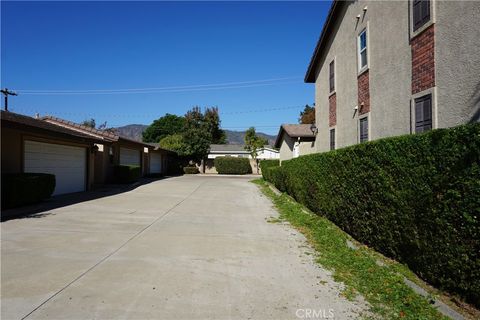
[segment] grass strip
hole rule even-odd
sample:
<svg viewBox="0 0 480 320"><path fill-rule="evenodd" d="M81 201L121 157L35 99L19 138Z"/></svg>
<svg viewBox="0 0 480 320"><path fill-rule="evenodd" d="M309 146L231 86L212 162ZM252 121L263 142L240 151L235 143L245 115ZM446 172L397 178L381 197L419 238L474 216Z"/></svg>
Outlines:
<svg viewBox="0 0 480 320"><path fill-rule="evenodd" d="M251 181L258 185L263 193L271 199L280 214L280 221L286 220L304 235L317 252L316 261L325 268L332 271L335 282L342 282L347 286L342 295L349 299L354 299L357 294L362 295L371 306L369 318L396 319L448 319L440 313L430 304L429 300L417 294L402 281L404 277L416 283L420 281L408 268L355 241L347 234L326 218L313 214L305 207L294 200L286 194L276 195L262 178ZM356 245L356 250L347 244L347 240Z"/></svg>

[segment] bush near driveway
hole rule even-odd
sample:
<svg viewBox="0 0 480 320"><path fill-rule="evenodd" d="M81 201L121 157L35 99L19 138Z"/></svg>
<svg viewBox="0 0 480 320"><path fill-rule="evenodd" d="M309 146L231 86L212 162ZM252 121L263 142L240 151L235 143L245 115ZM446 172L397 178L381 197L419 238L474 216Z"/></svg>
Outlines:
<svg viewBox="0 0 480 320"><path fill-rule="evenodd" d="M283 162L281 167L268 168L264 172L264 178L302 203L314 212L325 216L358 240L371 246L384 254L405 263L422 278L441 288L460 295L480 307L480 124L471 124L448 129L440 129L421 134L403 136L379 140L325 153L309 155Z"/></svg>
<svg viewBox="0 0 480 320"><path fill-rule="evenodd" d="M2 174L1 181L2 208L10 208L17 207L38 202L51 196L55 188L56 184L55 175L43 173L20 173L16 174Z"/></svg>
<svg viewBox="0 0 480 320"><path fill-rule="evenodd" d="M114 171L116 182L121 183L131 183L137 181L141 176L141 168L140 166L132 165L117 165L114 167Z"/></svg>
<svg viewBox="0 0 480 320"><path fill-rule="evenodd" d="M252 173L252 169L248 158L226 157L218 157L214 159L214 165L216 169L219 174L248 174Z"/></svg>
<svg viewBox="0 0 480 320"><path fill-rule="evenodd" d="M183 167L183 172L186 174L197 174L199 173L199 169L195 166L186 166L188 167Z"/></svg>

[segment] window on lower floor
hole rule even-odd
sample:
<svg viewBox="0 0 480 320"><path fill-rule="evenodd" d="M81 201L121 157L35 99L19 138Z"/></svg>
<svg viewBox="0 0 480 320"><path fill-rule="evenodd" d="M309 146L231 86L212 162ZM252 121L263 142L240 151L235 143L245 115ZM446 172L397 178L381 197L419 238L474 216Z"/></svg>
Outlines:
<svg viewBox="0 0 480 320"><path fill-rule="evenodd" d="M359 127L360 133L360 143L367 142L369 138L368 135L368 117L363 117L365 118L360 119L360 129Z"/></svg>
<svg viewBox="0 0 480 320"><path fill-rule="evenodd" d="M412 1L413 23L413 30L415 31L417 30L427 23L430 19L430 1L428 0L414 0Z"/></svg>
<svg viewBox="0 0 480 320"><path fill-rule="evenodd" d="M416 99L415 100L415 133L419 133L433 129L432 128L432 101L431 103L432 98L431 94L429 94Z"/></svg>
<svg viewBox="0 0 480 320"><path fill-rule="evenodd" d="M330 132L330 150L335 150L335 129L331 129Z"/></svg>

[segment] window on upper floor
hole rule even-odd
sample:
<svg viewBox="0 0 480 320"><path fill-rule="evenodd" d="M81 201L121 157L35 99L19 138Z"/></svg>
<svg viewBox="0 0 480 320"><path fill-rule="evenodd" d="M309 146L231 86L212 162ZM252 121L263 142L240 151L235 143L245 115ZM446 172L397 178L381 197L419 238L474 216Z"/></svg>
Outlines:
<svg viewBox="0 0 480 320"><path fill-rule="evenodd" d="M331 129L330 132L330 150L335 150L335 129Z"/></svg>
<svg viewBox="0 0 480 320"><path fill-rule="evenodd" d="M427 23L430 19L430 0L413 0L412 3L413 26L413 31L417 30Z"/></svg>
<svg viewBox="0 0 480 320"><path fill-rule="evenodd" d="M330 93L333 93L335 90L335 60L332 60L332 61L329 66L329 83Z"/></svg>
<svg viewBox="0 0 480 320"><path fill-rule="evenodd" d="M368 55L367 44L367 29L365 29L359 34L358 39L358 61L359 71L361 71L367 68L368 66L368 60L367 53Z"/></svg>
<svg viewBox="0 0 480 320"><path fill-rule="evenodd" d="M360 133L360 144L369 140L368 133L368 117L364 117L359 120L360 122L360 129L359 127Z"/></svg>
<svg viewBox="0 0 480 320"><path fill-rule="evenodd" d="M415 133L419 133L433 129L432 128L432 98L431 94L429 94L416 99L415 100Z"/></svg>

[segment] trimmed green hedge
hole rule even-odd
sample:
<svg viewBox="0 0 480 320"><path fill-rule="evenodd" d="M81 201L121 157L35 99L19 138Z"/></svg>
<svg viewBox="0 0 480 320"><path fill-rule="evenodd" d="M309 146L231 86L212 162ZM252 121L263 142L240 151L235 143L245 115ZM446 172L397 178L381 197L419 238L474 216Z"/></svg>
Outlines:
<svg viewBox="0 0 480 320"><path fill-rule="evenodd" d="M269 180L269 174L268 170L265 169L273 167L277 167L280 165L280 161L278 160L261 160L259 165L261 170L262 174L266 180Z"/></svg>
<svg viewBox="0 0 480 320"><path fill-rule="evenodd" d="M186 166L188 167L183 167L183 172L186 174L197 174L199 173L199 169L195 166Z"/></svg>
<svg viewBox="0 0 480 320"><path fill-rule="evenodd" d="M448 129L440 129L421 134L403 136L379 140L325 153L309 155L283 162L281 167L266 169L263 174L265 179L275 184L280 191L285 191L314 212L325 216L358 240L389 256L405 263L422 278L443 289L460 295L480 307L480 124L471 124Z"/></svg>
<svg viewBox="0 0 480 320"><path fill-rule="evenodd" d="M21 173L17 174L2 174L1 178L2 198L2 208L10 208L17 207L38 202L51 196L55 188L56 183L55 176L56 175L43 173Z"/></svg>
<svg viewBox="0 0 480 320"><path fill-rule="evenodd" d="M136 181L140 178L142 173L141 171L141 167L140 166L132 165L116 165L114 168L115 181L118 183L131 183Z"/></svg>
<svg viewBox="0 0 480 320"><path fill-rule="evenodd" d="M218 157L214 159L214 165L216 169L219 174L248 174L252 173L252 169L248 158L226 157Z"/></svg>

